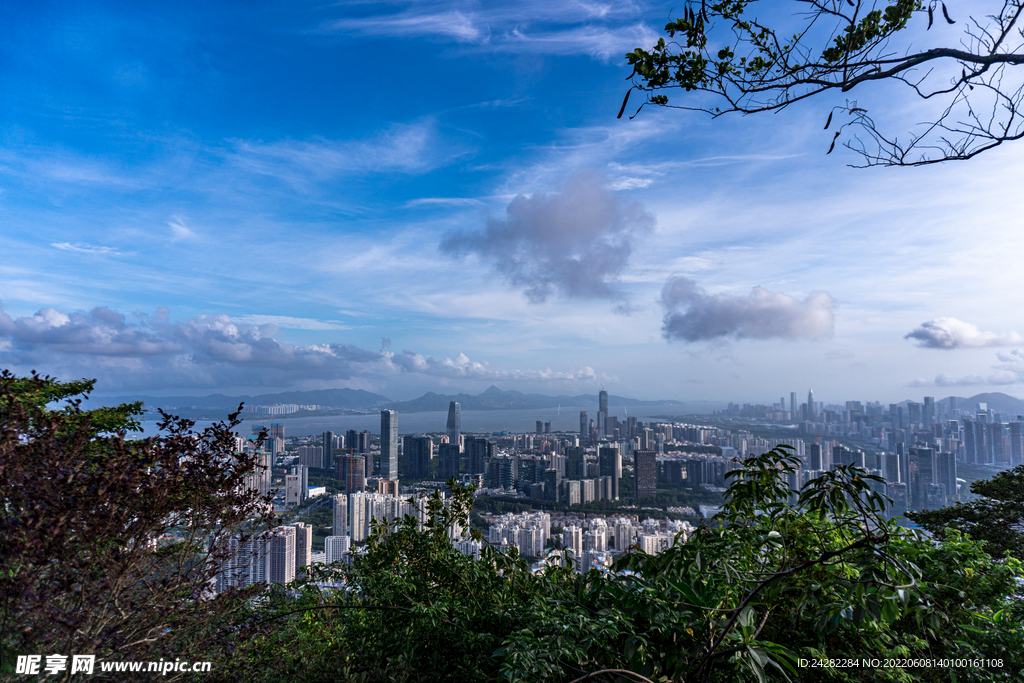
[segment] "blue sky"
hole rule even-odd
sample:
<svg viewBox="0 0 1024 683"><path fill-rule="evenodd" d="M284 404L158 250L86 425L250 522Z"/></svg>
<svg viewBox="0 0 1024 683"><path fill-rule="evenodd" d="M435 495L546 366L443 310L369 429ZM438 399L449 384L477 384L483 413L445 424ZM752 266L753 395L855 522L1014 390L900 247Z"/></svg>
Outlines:
<svg viewBox="0 0 1024 683"><path fill-rule="evenodd" d="M624 51L652 44L671 6L651 3L349 3L327 5L292 3L22 4L5 8L0 48L0 363L15 370L100 379L98 393L231 393L350 386L405 399L427 391L479 391L489 386L549 393L611 392L640 397L770 402L811 387L822 400L897 400L994 390L1020 394L1024 377L1020 314L1015 305L1024 284L1020 146L1009 145L968 162L915 169L850 169L857 157L843 148L824 156L831 137L821 126L837 98L812 101L775 115L714 120L681 111L646 109L633 121L614 119L626 88ZM916 103L885 87L858 95L882 121L919 116Z"/></svg>

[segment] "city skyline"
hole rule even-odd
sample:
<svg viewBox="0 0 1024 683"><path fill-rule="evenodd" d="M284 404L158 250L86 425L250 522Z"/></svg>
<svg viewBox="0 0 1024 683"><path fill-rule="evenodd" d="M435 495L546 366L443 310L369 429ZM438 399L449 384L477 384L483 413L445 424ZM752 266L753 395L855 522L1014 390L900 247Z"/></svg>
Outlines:
<svg viewBox="0 0 1024 683"><path fill-rule="evenodd" d="M988 390L1024 396L1024 331L1005 299L1024 284L1015 256L1024 245L1017 151L1012 144L965 163L917 169L850 169L855 159L841 147L826 157L830 134L821 130L831 102L796 105L768 119L708 119L692 113L646 109L634 120L615 120L629 72L622 53L655 42L669 6L646 3L603 8L523 1L514 5L426 3L414 7L271 5L245 15L199 4L66 7L59 19L32 5L12 9L4 55L0 150L0 250L0 366L72 379L96 377L98 395L244 393L349 387L406 399L427 391L478 392L490 385L551 394L611 392L641 398L764 402L786 387L814 387L825 401L854 396L889 403L927 394L968 396ZM880 121L907 101L867 89L862 101ZM384 87L363 68L367 53L383 54L394 79Z"/></svg>

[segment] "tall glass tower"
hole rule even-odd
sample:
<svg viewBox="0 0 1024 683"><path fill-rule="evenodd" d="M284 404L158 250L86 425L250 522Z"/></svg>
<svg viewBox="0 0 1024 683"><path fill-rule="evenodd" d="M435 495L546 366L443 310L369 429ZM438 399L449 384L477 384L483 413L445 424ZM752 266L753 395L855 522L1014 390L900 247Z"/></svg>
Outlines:
<svg viewBox="0 0 1024 683"><path fill-rule="evenodd" d="M455 401L451 401L449 407L447 420L446 433L449 439L449 443L458 447L461 428L461 408L459 403Z"/></svg>
<svg viewBox="0 0 1024 683"><path fill-rule="evenodd" d="M384 478L398 478L398 445L397 412L392 410L381 410L380 465L380 476Z"/></svg>
<svg viewBox="0 0 1024 683"><path fill-rule="evenodd" d="M608 432L606 428L608 412L608 393L602 388L599 393L599 400L598 423L597 427L599 435L604 435Z"/></svg>

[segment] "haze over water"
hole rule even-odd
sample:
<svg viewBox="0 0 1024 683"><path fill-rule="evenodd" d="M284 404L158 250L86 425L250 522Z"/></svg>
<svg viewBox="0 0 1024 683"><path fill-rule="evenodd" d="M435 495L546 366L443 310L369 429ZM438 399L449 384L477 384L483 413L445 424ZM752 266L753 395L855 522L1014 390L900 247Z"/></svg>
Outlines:
<svg viewBox="0 0 1024 683"><path fill-rule="evenodd" d="M579 428L579 412L585 408L564 406L559 409L494 410L486 411L461 411L462 431L466 433L490 433L498 431L523 432L535 432L536 420L551 421L551 430L577 432ZM366 430L379 435L380 427L379 412L361 415L285 418L281 416L246 420L239 428L239 433L249 433L251 424L286 423L286 436L318 435L327 430L342 434L349 429ZM447 413L442 411L398 414L398 430L399 434L441 432L445 430ZM680 414L680 410L667 407L632 407L610 406L610 413L622 420L630 416L647 419L656 416ZM143 422L145 437L157 434L156 421ZM687 412L696 412L705 405L687 405ZM197 421L196 430L211 425L211 421ZM596 418L596 410L588 410L588 419Z"/></svg>

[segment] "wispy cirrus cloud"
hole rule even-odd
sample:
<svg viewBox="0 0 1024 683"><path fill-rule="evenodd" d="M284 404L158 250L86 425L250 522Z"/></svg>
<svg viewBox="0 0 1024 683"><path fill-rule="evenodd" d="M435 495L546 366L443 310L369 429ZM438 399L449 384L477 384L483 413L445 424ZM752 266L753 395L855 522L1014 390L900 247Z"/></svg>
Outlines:
<svg viewBox="0 0 1024 683"><path fill-rule="evenodd" d="M308 318L274 315L244 315L234 317L233 320L246 325L275 325L281 328L308 330L348 330L353 328L338 321L330 320L326 321Z"/></svg>
<svg viewBox="0 0 1024 683"><path fill-rule="evenodd" d="M58 243L51 243L51 246L60 250L75 253L97 255L119 255L122 253L115 247L93 245L81 243L75 243L62 242Z"/></svg>
<svg viewBox="0 0 1024 683"><path fill-rule="evenodd" d="M1018 332L998 333L983 331L973 324L949 317L942 317L925 322L903 337L916 341L919 347L950 350L954 349L1010 346L1023 343L1024 339Z"/></svg>
<svg viewBox="0 0 1024 683"><path fill-rule="evenodd" d="M182 216L174 215L167 222L167 226L170 228L173 241L177 241L193 239L197 236L186 224L185 220Z"/></svg>
<svg viewBox="0 0 1024 683"><path fill-rule="evenodd" d="M632 3L567 3L527 0L518 2L487 4L467 3L455 7L450 3L420 3L401 12L383 12L369 16L343 17L325 22L319 29L325 32L372 36L430 37L490 51L553 55L588 55L605 61L635 48L654 44L658 36L653 26L646 25L644 8Z"/></svg>
<svg viewBox="0 0 1024 683"><path fill-rule="evenodd" d="M334 140L319 138L299 141L285 140L271 142L240 140L234 141L234 150L227 155L238 167L251 173L272 176L295 182L327 179L340 175L356 173L384 173L393 172L414 174L427 172L447 163L466 151L450 140L441 139L433 119L407 124L397 124L367 138L354 140Z"/></svg>

